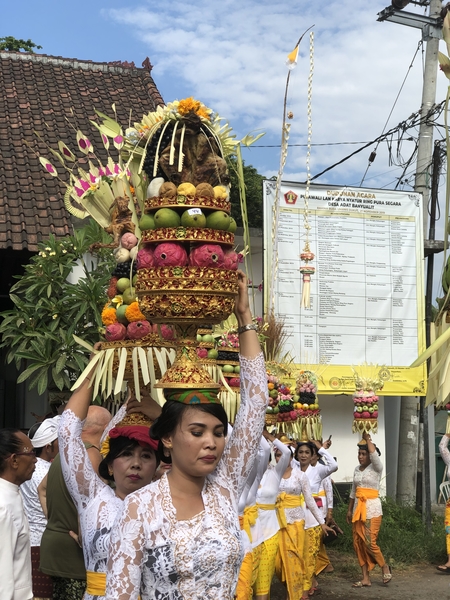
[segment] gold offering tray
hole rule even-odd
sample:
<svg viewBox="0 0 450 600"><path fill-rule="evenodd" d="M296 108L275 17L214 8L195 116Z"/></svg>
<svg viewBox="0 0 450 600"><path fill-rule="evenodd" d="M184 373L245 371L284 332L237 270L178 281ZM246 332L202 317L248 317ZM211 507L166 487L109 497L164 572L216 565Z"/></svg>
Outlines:
<svg viewBox="0 0 450 600"><path fill-rule="evenodd" d="M160 228L152 230L148 230L142 231L141 243L156 243L169 241L178 242L188 241L189 242L205 242L218 243L225 245L233 246L234 242L234 234L228 231L205 228L199 228L178 226L171 228Z"/></svg>
<svg viewBox="0 0 450 600"><path fill-rule="evenodd" d="M145 211L148 212L166 207L171 208L175 207L196 208L218 210L222 210L229 214L231 211L231 204L227 199L178 195L172 198L164 197L163 198L157 197L147 198L145 201Z"/></svg>

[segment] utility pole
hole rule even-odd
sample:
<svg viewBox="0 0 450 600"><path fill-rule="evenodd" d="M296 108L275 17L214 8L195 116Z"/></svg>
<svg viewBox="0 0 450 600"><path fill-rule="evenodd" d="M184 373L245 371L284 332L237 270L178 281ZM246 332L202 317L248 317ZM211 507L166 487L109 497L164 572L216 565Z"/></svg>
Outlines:
<svg viewBox="0 0 450 600"><path fill-rule="evenodd" d="M424 243L427 238L428 216L428 206L430 187L430 169L433 150L433 125L428 123L425 118L429 111L435 104L439 40L441 36L442 23L439 17L442 6L441 0L430 0L428 17L402 10L410 2L406 0L392 0L392 5L379 13L379 20L385 20L422 29L422 38L426 45L421 111L422 121L419 131L417 162L414 189L423 195L423 221ZM416 485L422 500L423 514L427 524L431 514L428 419L428 412L424 404L424 398L420 402L420 411L417 398L413 397L402 397L401 401L397 491L397 500L403 504L414 505L416 497ZM416 477L420 448L424 450L420 457L420 473L416 482ZM413 2L422 5L424 2Z"/></svg>

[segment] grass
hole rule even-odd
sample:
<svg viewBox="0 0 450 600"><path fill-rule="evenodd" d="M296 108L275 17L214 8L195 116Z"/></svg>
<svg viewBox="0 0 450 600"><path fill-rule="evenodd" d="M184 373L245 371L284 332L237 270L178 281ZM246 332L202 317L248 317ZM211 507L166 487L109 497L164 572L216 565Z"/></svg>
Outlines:
<svg viewBox="0 0 450 600"><path fill-rule="evenodd" d="M392 499L382 499L383 515L382 523L378 537L378 543L387 562L392 565L399 567L425 562L438 564L446 560L446 550L444 524L442 516L433 515L431 535L427 534L425 526L422 521L422 517L414 508L397 505ZM343 503L338 503L333 510L333 515L336 521L345 533L330 544L330 548L334 552L354 554L351 527L346 522L347 505Z"/></svg>

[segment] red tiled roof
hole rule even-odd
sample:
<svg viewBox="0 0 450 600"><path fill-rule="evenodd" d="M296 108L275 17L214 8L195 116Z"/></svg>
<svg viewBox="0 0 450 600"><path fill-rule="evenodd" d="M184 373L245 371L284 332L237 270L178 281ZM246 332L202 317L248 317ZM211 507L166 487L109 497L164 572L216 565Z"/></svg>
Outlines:
<svg viewBox="0 0 450 600"><path fill-rule="evenodd" d="M0 248L37 250L37 243L52 233L58 237L68 236L72 230L71 219L63 204L63 188L57 180L45 174L37 158L26 144L24 139L38 152L48 158L50 153L33 132L38 132L49 146L57 149L57 140L62 140L72 149L76 149L75 129L80 129L93 140L96 154L102 159L106 157L98 134L94 133L89 120L98 120L93 108L114 117L111 105L115 103L118 120L125 128L130 121L138 121L143 114L153 110L164 102L150 74L152 67L148 58L143 62L143 68L136 68L134 63L100 63L43 55L0 51Z"/></svg>

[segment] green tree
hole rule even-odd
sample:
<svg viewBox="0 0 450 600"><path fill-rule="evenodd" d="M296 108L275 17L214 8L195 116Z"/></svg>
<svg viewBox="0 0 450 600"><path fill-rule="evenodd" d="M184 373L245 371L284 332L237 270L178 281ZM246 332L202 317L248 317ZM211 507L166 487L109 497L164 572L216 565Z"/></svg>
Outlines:
<svg viewBox="0 0 450 600"><path fill-rule="evenodd" d="M7 347L6 360L8 364L14 361L18 369L24 368L18 379L18 383L29 380L29 389L36 387L40 395L48 389L70 389L87 364L88 358L85 351L73 338L74 334L93 345L99 338L99 331L102 326L101 312L107 300L106 291L115 262L110 249L103 249L96 256L86 257L92 243L99 242L109 243L111 239L95 221L91 220L87 226L75 231L74 235L60 240L53 236L39 244L39 251L25 267L25 271L11 289L10 297L15 307L0 314L3 320L0 325L1 347ZM75 284L67 281L75 266L81 266L83 274Z"/></svg>
<svg viewBox="0 0 450 600"><path fill-rule="evenodd" d="M9 36L0 38L0 50L14 51L18 52L22 51L34 53L34 48L38 49L42 49L42 46L36 44L30 39L26 40L14 38L13 36Z"/></svg>
<svg viewBox="0 0 450 600"><path fill-rule="evenodd" d="M258 173L256 169L252 166L244 163L243 167L246 190L246 194L247 210L249 222L249 227L258 228L262 228L263 224L263 185L264 177ZM239 192L238 180L236 172L237 166L236 159L232 158L229 161L229 170L231 181L231 187L230 198L232 209L232 215L235 219L238 226L242 227L242 219Z"/></svg>

